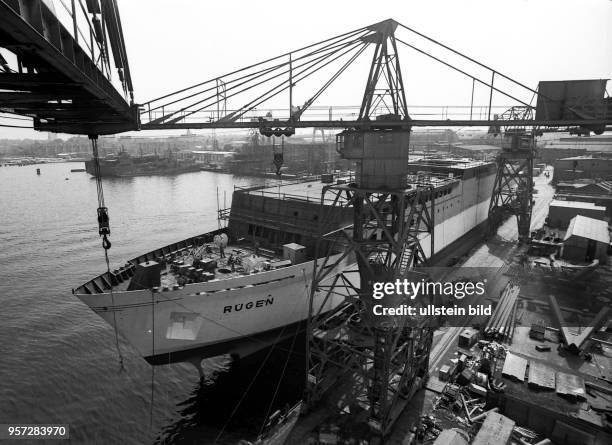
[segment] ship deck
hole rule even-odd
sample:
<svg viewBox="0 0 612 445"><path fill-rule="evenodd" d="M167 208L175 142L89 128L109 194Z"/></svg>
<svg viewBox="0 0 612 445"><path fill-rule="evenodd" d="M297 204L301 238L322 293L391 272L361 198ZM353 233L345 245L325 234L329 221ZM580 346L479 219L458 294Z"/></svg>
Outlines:
<svg viewBox="0 0 612 445"><path fill-rule="evenodd" d="M284 261L273 251L260 248L256 249L242 244L224 247L222 255L219 248L214 245L207 244L198 248L188 249L177 254L174 259L168 262L160 260L162 266L159 290L174 289L189 284L217 280L223 280L256 273L266 270L274 269L291 265L291 261ZM113 287L113 290L122 291L127 291L130 283L126 281Z"/></svg>
<svg viewBox="0 0 612 445"><path fill-rule="evenodd" d="M222 233L222 229L178 242L152 251L131 260L123 266L108 273L102 274L72 291L78 294L87 294L106 293L111 289L117 292L127 291L134 288L130 285L139 265L154 266L156 262L160 267L160 279L159 290L174 289L188 284L216 280L223 280L283 267L291 265L290 260L283 260L281 255L275 251L255 246L245 239L240 239L224 248L222 253L220 248L215 245L213 241L214 235Z"/></svg>
<svg viewBox="0 0 612 445"><path fill-rule="evenodd" d="M323 183L319 180L312 180L314 181L300 182L279 183L274 185L261 186L245 189L236 188L236 190L242 190L245 194L254 195L276 197L281 200L296 200L310 202L320 202L323 187L330 184Z"/></svg>
<svg viewBox="0 0 612 445"><path fill-rule="evenodd" d="M299 180L279 181L275 183L262 186L256 186L247 188L235 187L233 191L254 196L263 196L277 199L281 201L295 201L315 203L320 203L322 191L325 186L341 183L350 183L354 181L352 174L342 174L338 176L334 174L333 183L325 183L321 181L321 177L313 177L307 180Z"/></svg>
<svg viewBox="0 0 612 445"><path fill-rule="evenodd" d="M304 181L279 182L272 185L257 186L247 188L235 187L234 191L254 196L264 196L278 199L282 201L291 200L305 202L320 203L323 189L327 186L343 184L349 184L355 181L355 176L346 174L338 177L334 176L333 183L324 183L318 178L312 180ZM425 174L408 174L407 190L411 190L418 186L432 186L435 188L443 186L453 182L457 182L460 179L451 177L446 174L428 172ZM452 167L458 166L462 168L467 168L462 162L452 164ZM485 165L485 163L474 161L474 165ZM431 165L415 163L415 165L421 165L425 168ZM331 202L334 200L326 197Z"/></svg>

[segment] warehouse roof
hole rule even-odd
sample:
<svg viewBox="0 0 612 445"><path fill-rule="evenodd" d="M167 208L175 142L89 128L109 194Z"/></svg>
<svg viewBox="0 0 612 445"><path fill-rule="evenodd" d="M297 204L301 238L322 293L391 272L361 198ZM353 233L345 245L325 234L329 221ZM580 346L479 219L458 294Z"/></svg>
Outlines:
<svg viewBox="0 0 612 445"><path fill-rule="evenodd" d="M595 184L595 181L591 179L577 179L579 180L571 181L561 181L557 183L557 187L563 187L580 188L593 184Z"/></svg>
<svg viewBox="0 0 612 445"><path fill-rule="evenodd" d="M596 184L595 185L609 192L612 192L612 181L601 181Z"/></svg>
<svg viewBox="0 0 612 445"><path fill-rule="evenodd" d="M564 241L568 239L572 236L576 236L593 240L607 244L610 244L610 236L608 230L608 223L605 221L587 217L580 215L578 215L571 219Z"/></svg>
<svg viewBox="0 0 612 445"><path fill-rule="evenodd" d="M594 156L590 155L585 155L583 156L578 156L570 157L559 159L559 161L578 160L592 160Z"/></svg>
<svg viewBox="0 0 612 445"><path fill-rule="evenodd" d="M501 150L500 146L491 145L487 144L475 144L475 145L456 143L458 144L453 144L453 148L458 149L464 149L474 151L492 151Z"/></svg>
<svg viewBox="0 0 612 445"><path fill-rule="evenodd" d="M605 206L599 206L594 203L590 202L575 201L559 200L553 200L550 205L550 207L561 207L582 209L599 210L604 211L606 210Z"/></svg>
<svg viewBox="0 0 612 445"><path fill-rule="evenodd" d="M585 385L584 379L578 375L565 373L561 372L556 372L556 393L563 396L568 396L584 398L586 394Z"/></svg>
<svg viewBox="0 0 612 445"><path fill-rule="evenodd" d="M586 189L592 192L596 190L592 189L600 189L602 193L612 193L612 180L597 180L599 181L591 180L578 180L574 182L559 182L557 185L558 188L572 188L576 190L582 191L582 189Z"/></svg>

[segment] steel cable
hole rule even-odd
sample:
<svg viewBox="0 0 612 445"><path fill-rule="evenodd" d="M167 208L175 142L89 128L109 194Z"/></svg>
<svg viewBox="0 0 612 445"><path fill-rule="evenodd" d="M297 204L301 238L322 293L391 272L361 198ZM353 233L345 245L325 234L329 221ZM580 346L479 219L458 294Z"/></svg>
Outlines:
<svg viewBox="0 0 612 445"><path fill-rule="evenodd" d="M111 303L114 309L115 305L114 293L113 288L114 284L113 280L114 276L111 273L108 252L111 246L108 236L110 233L109 221L107 208L105 206L102 179L99 158L98 143L98 139L97 135L90 135L89 138L92 142L92 146L94 166L94 170L96 182L98 204L97 215L98 213L99 234L102 238L102 246L104 250L107 273L110 283L110 289ZM113 325L116 349L119 357L120 372L125 371L123 356L120 347L118 336L116 310L113 310Z"/></svg>

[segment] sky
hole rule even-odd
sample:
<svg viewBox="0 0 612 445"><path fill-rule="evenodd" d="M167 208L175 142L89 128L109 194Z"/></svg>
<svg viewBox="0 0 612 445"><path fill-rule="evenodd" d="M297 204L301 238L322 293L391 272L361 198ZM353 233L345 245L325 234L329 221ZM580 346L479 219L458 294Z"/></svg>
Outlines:
<svg viewBox="0 0 612 445"><path fill-rule="evenodd" d="M361 1L313 0L300 2L280 1L118 0L135 91L136 102L140 103L184 87L321 40L389 18L393 19L442 42L499 71L535 88L539 80L612 78L612 1L608 0L398 0ZM399 48L408 104L448 105L469 104L472 81L405 48ZM320 105L353 105L360 104L367 73L368 55L354 73L346 72L346 78L325 97L321 97ZM36 137L33 131L0 129L0 137ZM488 91L477 89L475 102L482 103L488 101ZM408 32L398 31L398 35L407 40L414 38ZM296 102L304 99L309 95L296 91ZM498 104L511 103L504 97L495 97Z"/></svg>

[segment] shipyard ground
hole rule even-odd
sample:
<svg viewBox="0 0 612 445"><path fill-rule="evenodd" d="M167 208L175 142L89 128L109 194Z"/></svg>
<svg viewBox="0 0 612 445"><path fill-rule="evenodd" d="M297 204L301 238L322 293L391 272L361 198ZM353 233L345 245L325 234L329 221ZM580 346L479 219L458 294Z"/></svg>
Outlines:
<svg viewBox="0 0 612 445"><path fill-rule="evenodd" d="M529 326L534 322L542 322L547 326L552 326L547 300L548 294L554 294L565 311L589 321L601 304L610 304L602 297L612 286L612 270L610 266L599 268L596 283L585 287L584 283L575 283L555 277L537 276L518 278L515 268L525 254L526 248L518 245L515 218L509 218L499 229L496 237L479 242L457 266L485 268L490 275L487 280L495 286L487 295L499 295L510 279L522 281L520 299L525 303L517 316L517 327L514 333L514 341L507 348L512 353L528 359L546 363L558 370L569 370L584 377L586 381L600 379L611 382L612 348L604 344L601 353L594 355L590 362L581 357L557 353L557 335L552 335L551 351L538 352L534 346L542 342L529 338ZM418 391L398 419L391 434L383 443L391 445L404 445L412 443L412 432L421 421L422 417L431 413L445 384L438 379L439 368L462 352L457 345L458 336L466 327L486 320L471 319L464 326L444 327L436 331L430 359L430 375L425 389ZM293 444L316 444L321 425L342 425L349 421L355 439L360 438L360 431L367 432L367 419L353 408L351 415L338 416L338 406L347 413L351 410L345 403L354 385L350 379L343 379L343 383L327 395L317 408L301 418L287 442ZM532 230L543 226L554 191L549 179L543 174L533 179L536 191L532 220ZM540 396L539 403L554 406L558 412L552 411L552 417L565 415L571 410L553 393ZM511 396L520 399L530 399L534 397L527 388L527 384L517 383L508 388ZM470 424L437 419L442 427L462 426L467 430ZM530 419L516 419L517 424L525 425ZM461 267L456 267L452 274L461 275ZM599 301L599 306L594 307L592 301ZM517 413L517 417L525 416L525 412ZM474 240L464 240L472 245ZM577 294L586 298L576 298Z"/></svg>

